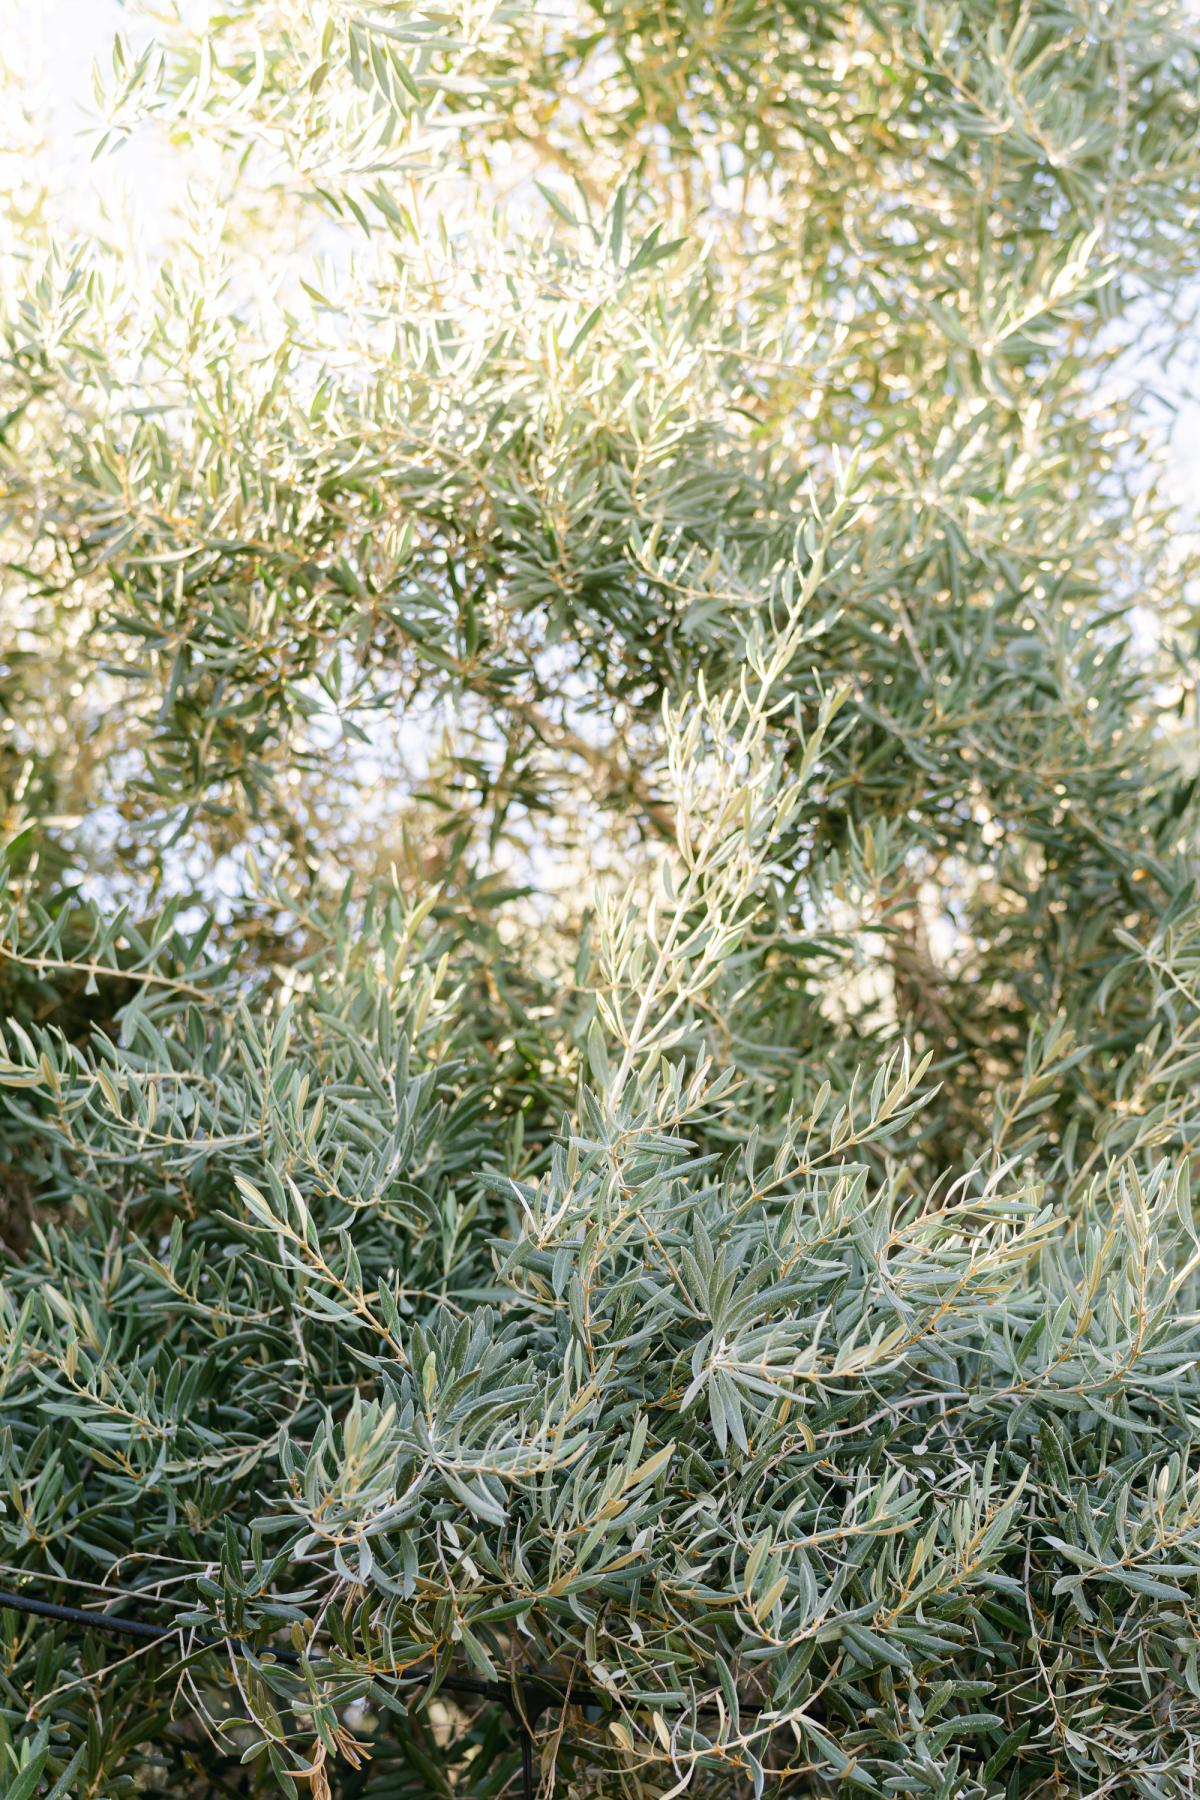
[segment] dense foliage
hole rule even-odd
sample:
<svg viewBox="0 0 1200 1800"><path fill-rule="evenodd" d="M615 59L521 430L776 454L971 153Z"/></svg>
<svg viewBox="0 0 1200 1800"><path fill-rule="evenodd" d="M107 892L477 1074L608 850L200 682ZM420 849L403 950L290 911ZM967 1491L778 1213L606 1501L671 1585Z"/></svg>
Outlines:
<svg viewBox="0 0 1200 1800"><path fill-rule="evenodd" d="M435 1692L446 1674L551 1677L569 1693L534 1720L546 1795L1194 1796L1200 1776L1200 1227L1189 1183L1200 1140L1196 649L1190 542L1160 490L1146 367L1173 371L1200 268L1200 26L1172 1L569 0L561 9L494 1L236 0L132 25L97 87L97 153L177 165L189 185L138 255L109 220L71 236L37 170L37 118L10 105L0 415L0 767L5 905L0 942L0 1586L237 1640L240 1648L134 1647L3 1613L0 1785L11 1800L140 1794L491 1795L517 1791L520 1735L505 1709Z"/></svg>

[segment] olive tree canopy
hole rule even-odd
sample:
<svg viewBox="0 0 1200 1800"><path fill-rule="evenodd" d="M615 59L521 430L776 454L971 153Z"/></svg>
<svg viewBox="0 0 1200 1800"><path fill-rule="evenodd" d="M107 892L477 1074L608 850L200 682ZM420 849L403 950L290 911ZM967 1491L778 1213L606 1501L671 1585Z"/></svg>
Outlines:
<svg viewBox="0 0 1200 1800"><path fill-rule="evenodd" d="M133 250L110 219L70 231L9 76L0 255L0 1015L0 1588L186 1630L128 1654L101 1637L4 1612L0 1764L9 1797L515 1793L523 1727L501 1706L438 1686L468 1676L553 1701L526 1714L547 1796L1192 1797L1200 1720L1200 1235L1189 1186L1200 1138L1194 551L1161 483L1161 420L1184 371L1200 262L1200 23L1174 0L562 0L562 4L229 0L220 8L145 8L98 75L91 153L178 172L161 224Z"/></svg>

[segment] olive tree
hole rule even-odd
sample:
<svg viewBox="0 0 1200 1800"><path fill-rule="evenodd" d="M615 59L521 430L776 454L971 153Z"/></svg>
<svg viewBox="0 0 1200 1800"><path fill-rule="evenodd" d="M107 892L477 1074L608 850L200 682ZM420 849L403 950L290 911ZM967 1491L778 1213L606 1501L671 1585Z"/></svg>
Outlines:
<svg viewBox="0 0 1200 1800"><path fill-rule="evenodd" d="M1192 1796L1200 1734L1200 1231L1189 1187L1200 1138L1194 550L1162 481L1161 401L1181 380L1200 261L1200 26L1175 0L884 0L232 1L135 14L96 80L94 155L170 162L182 186L158 239L134 255L107 221L68 231L36 160L37 116L9 101L0 408L0 1013L0 1584L10 1595L162 1628L137 1642L9 1608L0 1667L0 1766L8 1796L515 1794L526 1754L544 1795Z"/></svg>

